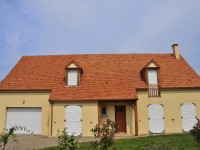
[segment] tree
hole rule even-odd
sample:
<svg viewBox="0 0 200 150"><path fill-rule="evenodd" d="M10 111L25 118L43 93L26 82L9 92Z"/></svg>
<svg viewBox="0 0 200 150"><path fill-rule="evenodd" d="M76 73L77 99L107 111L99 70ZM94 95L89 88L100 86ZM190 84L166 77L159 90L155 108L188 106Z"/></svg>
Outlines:
<svg viewBox="0 0 200 150"><path fill-rule="evenodd" d="M26 127L16 126L18 125L14 126L8 129L4 129L2 133L0 135L0 147L3 147L3 150L4 150L8 142L12 140L12 141L17 142L15 131L19 130L23 130L29 132L31 131L29 130L27 130Z"/></svg>

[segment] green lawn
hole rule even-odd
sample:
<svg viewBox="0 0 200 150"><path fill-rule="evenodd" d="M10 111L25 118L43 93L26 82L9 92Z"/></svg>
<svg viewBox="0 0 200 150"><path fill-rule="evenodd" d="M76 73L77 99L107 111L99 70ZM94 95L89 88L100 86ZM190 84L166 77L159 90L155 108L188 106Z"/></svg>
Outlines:
<svg viewBox="0 0 200 150"><path fill-rule="evenodd" d="M124 139L116 140L114 147L118 150L170 150L200 150L200 145L198 146L191 135L185 134L180 134L176 135L162 135L145 137L126 139ZM92 150L89 143L80 143L81 150ZM55 147L52 147L43 149L44 150L57 150L57 148Z"/></svg>

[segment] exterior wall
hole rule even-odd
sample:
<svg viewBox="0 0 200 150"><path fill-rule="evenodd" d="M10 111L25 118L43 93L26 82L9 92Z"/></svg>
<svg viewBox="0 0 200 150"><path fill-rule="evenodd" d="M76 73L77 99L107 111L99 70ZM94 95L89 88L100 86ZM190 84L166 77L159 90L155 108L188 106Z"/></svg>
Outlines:
<svg viewBox="0 0 200 150"><path fill-rule="evenodd" d="M89 101L78 101L74 102L54 102L53 105L53 121L52 132L52 136L57 136L57 132L58 130L62 131L64 129L65 125L65 106L68 105L81 105L82 107L82 136L93 136L92 132L90 131L97 123L98 125L98 102L96 101L93 102Z"/></svg>
<svg viewBox="0 0 200 150"><path fill-rule="evenodd" d="M182 117L181 109L180 105L184 103L195 103L196 105L196 114L199 119L200 117L200 88L199 90L195 89L173 89L171 90L161 90L161 97L148 97L148 95L147 91L138 91L138 118L139 134L147 134L149 133L148 110L148 105L151 104L162 104L165 106L163 107L164 115L165 119L164 120L165 133L171 133L182 132L182 121L181 117Z"/></svg>
<svg viewBox="0 0 200 150"><path fill-rule="evenodd" d="M49 135L49 131L50 113L50 105L48 100L49 98L50 92L42 92L34 91L30 92L25 91L15 92L2 92L1 90L0 95L0 133L5 127L6 129L6 116L7 108L12 107L41 107L42 109L42 121L41 130L41 134L44 135L48 136Z"/></svg>
<svg viewBox="0 0 200 150"><path fill-rule="evenodd" d="M129 103L121 102L116 102L118 103L114 102L116 103L104 103L100 105L102 106L106 106L107 110L107 114L106 116L102 115L104 116L101 115L100 122L101 126L103 123L106 123L106 120L109 119L113 121L115 121L115 106L120 105L125 105L126 107L126 133L129 134L135 134L135 123L134 114L134 110Z"/></svg>

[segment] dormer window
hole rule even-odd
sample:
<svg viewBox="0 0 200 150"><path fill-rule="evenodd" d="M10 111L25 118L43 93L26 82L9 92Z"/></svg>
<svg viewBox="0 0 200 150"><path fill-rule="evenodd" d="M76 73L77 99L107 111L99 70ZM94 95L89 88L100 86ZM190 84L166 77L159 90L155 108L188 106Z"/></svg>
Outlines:
<svg viewBox="0 0 200 150"><path fill-rule="evenodd" d="M80 82L80 78L82 73L83 73L81 67L78 65L73 61L72 60L66 68L65 67L66 72L66 76L65 81L66 86L79 86Z"/></svg>
<svg viewBox="0 0 200 150"><path fill-rule="evenodd" d="M68 80L67 85L70 86L78 86L78 70L76 69L72 69L74 70L68 70L68 77L67 82Z"/></svg>
<svg viewBox="0 0 200 150"><path fill-rule="evenodd" d="M152 61L148 62L146 66L142 69L141 73L142 77L148 85L148 93L149 97L155 97L160 96L160 89L159 80L159 76L158 71L159 73L159 67L155 62L154 60L150 60Z"/></svg>
<svg viewBox="0 0 200 150"><path fill-rule="evenodd" d="M154 69L148 68L148 84L158 84L158 80L157 69Z"/></svg>

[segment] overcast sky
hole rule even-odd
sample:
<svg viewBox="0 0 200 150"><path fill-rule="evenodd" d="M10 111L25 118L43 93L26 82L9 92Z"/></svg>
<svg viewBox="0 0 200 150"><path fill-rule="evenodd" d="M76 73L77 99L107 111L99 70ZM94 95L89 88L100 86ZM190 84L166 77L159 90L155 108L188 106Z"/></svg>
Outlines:
<svg viewBox="0 0 200 150"><path fill-rule="evenodd" d="M179 44L181 54L196 71L200 75L200 0L16 0L0 0L0 80L2 80L14 66L20 58L24 55L65 54L106 53L172 53L171 45L175 42Z"/></svg>

